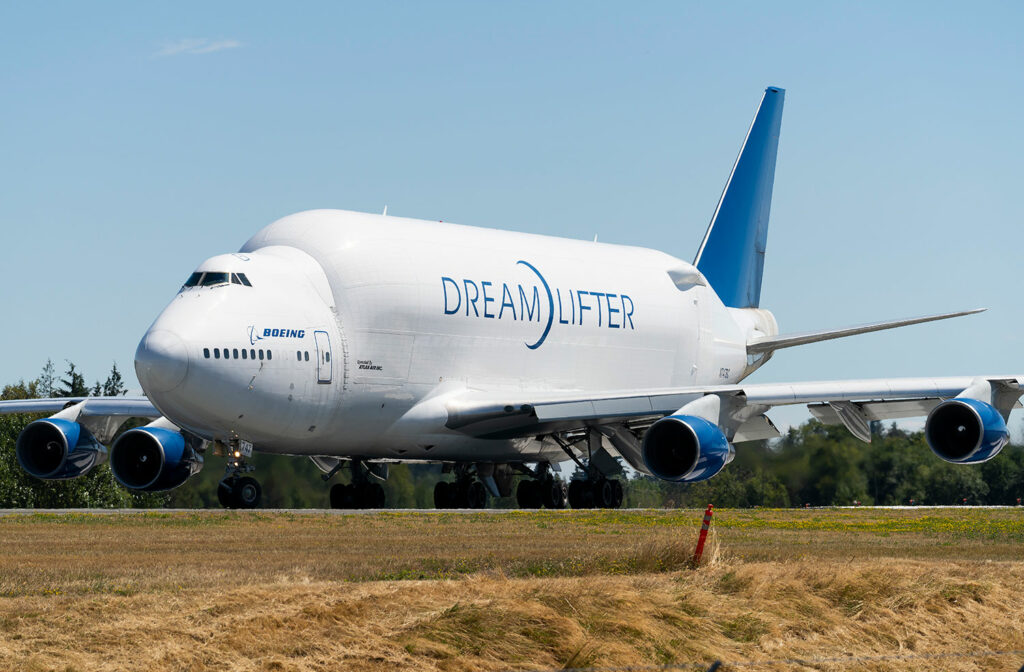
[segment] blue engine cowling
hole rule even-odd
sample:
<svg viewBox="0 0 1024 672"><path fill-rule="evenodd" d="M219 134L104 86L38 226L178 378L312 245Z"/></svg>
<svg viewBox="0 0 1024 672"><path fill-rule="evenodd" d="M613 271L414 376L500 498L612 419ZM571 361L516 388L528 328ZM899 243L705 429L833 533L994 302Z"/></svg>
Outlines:
<svg viewBox="0 0 1024 672"><path fill-rule="evenodd" d="M1001 414L991 405L985 402L968 398L957 398L942 402L931 411L926 421L925 432L927 443L935 454L945 461L961 464L977 464L995 457L1009 441L1009 431Z"/></svg>
<svg viewBox="0 0 1024 672"><path fill-rule="evenodd" d="M642 457L647 468L655 476L665 480L691 482L706 480L720 472L734 458L734 450L718 426L700 417L681 415L665 416L652 424L645 434L642 445Z"/></svg>
<svg viewBox="0 0 1024 672"><path fill-rule="evenodd" d="M58 480L76 478L84 475L94 467L107 460L107 451L84 426L78 423L58 418L49 418L30 422L19 435L16 442L16 457L22 469L30 475L43 480Z"/></svg>
<svg viewBox="0 0 1024 672"><path fill-rule="evenodd" d="M173 489L183 484L187 479L201 470L203 462L202 457L190 447L180 432L158 427L142 427L129 430L120 435L111 447L110 454L111 469L118 482L128 489L151 492Z"/></svg>

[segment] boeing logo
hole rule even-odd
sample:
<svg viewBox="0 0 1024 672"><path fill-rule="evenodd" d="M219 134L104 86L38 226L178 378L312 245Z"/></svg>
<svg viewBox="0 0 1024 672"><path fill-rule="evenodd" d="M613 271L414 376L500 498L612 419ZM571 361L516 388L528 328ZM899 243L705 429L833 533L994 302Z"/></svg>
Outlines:
<svg viewBox="0 0 1024 672"><path fill-rule="evenodd" d="M543 344L556 320L559 325L586 326L602 328L635 330L633 318L635 308L632 299L626 294L570 288L552 288L539 270L527 261L521 260L516 264L523 266L535 275L539 283L510 283L441 276L444 315L538 323L545 326L536 342L524 344L530 349L537 349Z"/></svg>
<svg viewBox="0 0 1024 672"><path fill-rule="evenodd" d="M305 333L305 329L269 328L264 328L261 333L256 326L248 326L250 343L254 345L258 341L268 338L304 338Z"/></svg>

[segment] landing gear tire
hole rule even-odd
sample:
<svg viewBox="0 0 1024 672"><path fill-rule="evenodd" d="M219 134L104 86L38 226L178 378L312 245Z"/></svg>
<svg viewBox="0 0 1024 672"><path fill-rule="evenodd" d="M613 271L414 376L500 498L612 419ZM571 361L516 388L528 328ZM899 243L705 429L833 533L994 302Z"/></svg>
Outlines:
<svg viewBox="0 0 1024 672"><path fill-rule="evenodd" d="M542 495L539 482L532 479L527 479L520 481L517 487L516 497L518 506L523 509L539 509L542 505Z"/></svg>
<svg viewBox="0 0 1024 672"><path fill-rule="evenodd" d="M250 509L257 508L261 502L262 489L258 481L251 477L225 479L219 483L217 493L220 504L226 508L239 509Z"/></svg>
<svg viewBox="0 0 1024 672"><path fill-rule="evenodd" d="M330 491L330 503L332 509L375 509L384 508L386 501L386 496L382 485L378 483L356 483L352 484L335 484Z"/></svg>
<svg viewBox="0 0 1024 672"><path fill-rule="evenodd" d="M477 509L483 509L487 507L488 494L484 485L479 480L474 480L468 484L465 490L465 502L466 508Z"/></svg>
<svg viewBox="0 0 1024 672"><path fill-rule="evenodd" d="M538 483L544 506L550 509L562 509L566 507L567 503L567 490L565 484L559 480L554 478L550 478Z"/></svg>
<svg viewBox="0 0 1024 672"><path fill-rule="evenodd" d="M243 477L239 479L234 487L234 497L237 504L238 508L247 509L257 508L260 503L262 493L262 489L258 481L251 477Z"/></svg>
<svg viewBox="0 0 1024 672"><path fill-rule="evenodd" d="M435 484L433 499L435 508L440 509L444 509L453 508L453 484L446 481L440 481Z"/></svg>
<svg viewBox="0 0 1024 672"><path fill-rule="evenodd" d="M609 479L601 478L596 480L575 480L570 483L568 491L568 498L570 506L575 509L588 508L601 508L616 509L622 506L624 494L621 482L616 479Z"/></svg>

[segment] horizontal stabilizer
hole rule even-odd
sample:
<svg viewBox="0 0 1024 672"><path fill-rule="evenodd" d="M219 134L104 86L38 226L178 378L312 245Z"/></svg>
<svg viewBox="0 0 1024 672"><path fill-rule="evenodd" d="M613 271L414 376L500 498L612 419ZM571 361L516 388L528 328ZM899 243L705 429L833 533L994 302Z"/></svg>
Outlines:
<svg viewBox="0 0 1024 672"><path fill-rule="evenodd" d="M794 334L788 334L758 339L747 344L747 354L767 353L780 349L855 335L962 316L984 312L984 308L964 311L873 323L838 329Z"/></svg>

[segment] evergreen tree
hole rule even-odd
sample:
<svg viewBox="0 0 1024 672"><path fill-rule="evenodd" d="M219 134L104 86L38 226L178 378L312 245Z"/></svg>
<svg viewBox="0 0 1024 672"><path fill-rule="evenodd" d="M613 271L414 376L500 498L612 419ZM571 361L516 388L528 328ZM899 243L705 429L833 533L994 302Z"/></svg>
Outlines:
<svg viewBox="0 0 1024 672"><path fill-rule="evenodd" d="M103 384L102 391L103 396L122 396L127 393L122 376L117 367L116 362L114 362L111 371L106 380Z"/></svg>
<svg viewBox="0 0 1024 672"><path fill-rule="evenodd" d="M50 398L54 396L55 368L51 359L48 359L37 382L38 392L41 398Z"/></svg>
<svg viewBox="0 0 1024 672"><path fill-rule="evenodd" d="M68 369L65 374L65 378L60 379L61 387L53 390L53 397L83 397L89 395L89 389L86 384L84 377L76 368L73 362L66 360L68 364Z"/></svg>

